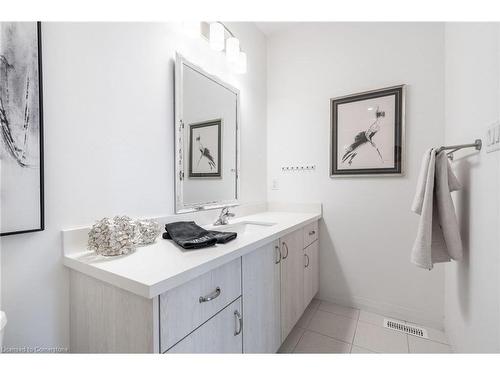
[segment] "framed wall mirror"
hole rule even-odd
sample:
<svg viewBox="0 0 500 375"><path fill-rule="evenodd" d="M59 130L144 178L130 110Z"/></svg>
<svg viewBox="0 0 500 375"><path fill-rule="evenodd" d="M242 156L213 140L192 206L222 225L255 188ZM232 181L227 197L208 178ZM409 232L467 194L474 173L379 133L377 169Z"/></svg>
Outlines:
<svg viewBox="0 0 500 375"><path fill-rule="evenodd" d="M237 205L239 194L239 90L224 82L177 54L175 68L175 184L176 213L204 210Z"/></svg>

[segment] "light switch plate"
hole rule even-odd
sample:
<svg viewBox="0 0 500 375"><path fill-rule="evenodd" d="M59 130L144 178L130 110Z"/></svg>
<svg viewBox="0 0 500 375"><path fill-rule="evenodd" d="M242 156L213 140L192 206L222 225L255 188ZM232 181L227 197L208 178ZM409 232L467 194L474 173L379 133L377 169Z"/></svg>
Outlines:
<svg viewBox="0 0 500 375"><path fill-rule="evenodd" d="M279 190L279 179L275 178L272 181L272 190Z"/></svg>
<svg viewBox="0 0 500 375"><path fill-rule="evenodd" d="M484 143L486 147L486 152L488 153L500 150L500 121L496 121L496 122L492 124L488 127Z"/></svg>

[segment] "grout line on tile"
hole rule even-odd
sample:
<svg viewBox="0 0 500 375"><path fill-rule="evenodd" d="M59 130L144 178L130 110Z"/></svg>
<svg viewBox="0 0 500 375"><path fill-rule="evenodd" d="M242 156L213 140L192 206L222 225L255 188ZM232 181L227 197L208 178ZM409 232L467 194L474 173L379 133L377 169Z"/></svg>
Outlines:
<svg viewBox="0 0 500 375"><path fill-rule="evenodd" d="M309 331L309 332L321 335L322 336L335 340L343 343L351 345L352 343L349 342L341 339L318 332L307 328L304 328L304 331ZM303 332L303 333L304 334L306 332ZM354 340L354 335L353 338Z"/></svg>
<svg viewBox="0 0 500 375"><path fill-rule="evenodd" d="M352 352L352 347L356 336L357 330L359 323L359 318L361 314L361 309L358 309L358 314L356 326L354 334L352 340L351 350Z"/></svg>
<svg viewBox="0 0 500 375"><path fill-rule="evenodd" d="M293 347L290 352L291 353L295 353L295 350L302 338L306 330L305 328L301 328L302 330L302 332L299 339L298 339L296 344Z"/></svg>
<svg viewBox="0 0 500 375"><path fill-rule="evenodd" d="M383 354L385 353L381 353L376 351L372 349L369 349L359 345L352 345L351 348L351 353L352 351L352 347L356 346L363 349L368 351L372 353L370 354ZM369 354L368 352L367 354Z"/></svg>
<svg viewBox="0 0 500 375"><path fill-rule="evenodd" d="M360 309L353 307L341 305L335 304L334 305L340 306L338 307L343 307L347 309L355 310L360 311ZM330 312L329 310L321 310L324 311ZM321 302L318 306L318 310L319 308L321 304Z"/></svg>
<svg viewBox="0 0 500 375"><path fill-rule="evenodd" d="M356 327L352 338L351 346L353 345L356 335L359 322L359 316L358 314L358 319L356 323Z"/></svg>
<svg viewBox="0 0 500 375"><path fill-rule="evenodd" d="M353 318L343 315L328 311L322 310L318 308L316 312L319 311L330 314L341 317L348 319L353 320L359 321L359 315L358 313L358 317L357 319Z"/></svg>
<svg viewBox="0 0 500 375"><path fill-rule="evenodd" d="M322 300L315 298L313 299L316 299L318 302L316 307L315 310L318 310L319 307L322 301Z"/></svg>
<svg viewBox="0 0 500 375"><path fill-rule="evenodd" d="M383 322L382 324L364 321L360 321L358 318L358 323L360 322L364 324L367 324L378 327L385 328Z"/></svg>
<svg viewBox="0 0 500 375"><path fill-rule="evenodd" d="M317 311L320 311L325 312L339 316L340 316L354 320L359 320L360 310L358 309L353 309L358 311L357 318L353 318L349 316L336 313L331 311L320 309L318 305Z"/></svg>
<svg viewBox="0 0 500 375"><path fill-rule="evenodd" d="M413 336L416 337L419 339L432 342L433 343L449 346L451 349L451 345L448 343L442 343L444 342L434 340L430 338L423 337L417 336ZM407 334L408 338L408 342L409 340L409 336L411 336Z"/></svg>
<svg viewBox="0 0 500 375"><path fill-rule="evenodd" d="M316 308L316 310L312 312L311 317L307 323L305 327L301 327L304 329L308 329L312 321L317 313L318 310Z"/></svg>

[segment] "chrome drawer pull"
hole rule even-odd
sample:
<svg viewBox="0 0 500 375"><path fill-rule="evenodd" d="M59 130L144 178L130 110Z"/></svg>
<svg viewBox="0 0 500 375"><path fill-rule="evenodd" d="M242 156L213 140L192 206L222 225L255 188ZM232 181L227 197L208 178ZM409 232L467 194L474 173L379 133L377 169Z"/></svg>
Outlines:
<svg viewBox="0 0 500 375"><path fill-rule="evenodd" d="M216 298L220 295L221 291L220 287L216 287L215 291L210 294L206 296L200 296L199 299L199 303L207 302L212 300Z"/></svg>
<svg viewBox="0 0 500 375"><path fill-rule="evenodd" d="M275 246L276 253L277 259L275 260L275 264L279 264L280 263L282 258L281 257L281 252L279 246Z"/></svg>
<svg viewBox="0 0 500 375"><path fill-rule="evenodd" d="M307 260L307 264L306 262L305 268L307 268L309 266L310 260L308 255L306 254L304 254L304 255Z"/></svg>
<svg viewBox="0 0 500 375"><path fill-rule="evenodd" d="M311 236L315 234L316 233L315 230L311 230L313 231L309 231L309 235Z"/></svg>
<svg viewBox="0 0 500 375"><path fill-rule="evenodd" d="M289 250L287 245L284 241L283 244L282 244L285 249L286 247L286 255L282 256L283 261L284 260L288 257L289 253Z"/></svg>
<svg viewBox="0 0 500 375"><path fill-rule="evenodd" d="M235 319L236 317L235 325L235 329L234 336L235 336L239 335L242 331L243 325L243 320L238 310L235 310L234 313Z"/></svg>

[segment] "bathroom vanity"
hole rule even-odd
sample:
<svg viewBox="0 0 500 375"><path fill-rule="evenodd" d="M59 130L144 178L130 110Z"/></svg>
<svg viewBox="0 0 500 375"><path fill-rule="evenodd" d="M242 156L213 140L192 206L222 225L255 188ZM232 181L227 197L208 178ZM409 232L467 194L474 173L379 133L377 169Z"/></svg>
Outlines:
<svg viewBox="0 0 500 375"><path fill-rule="evenodd" d="M94 254L86 249L85 241L88 228L64 231L64 264L70 268L70 348L72 352L218 353L272 353L276 352L319 289L318 222L321 216L321 206L316 204L314 211L301 212L266 211L237 218L218 230L237 231L238 238L226 244L198 250L184 250L168 240L158 239L154 244L140 248L134 253L126 256L106 258Z"/></svg>
<svg viewBox="0 0 500 375"><path fill-rule="evenodd" d="M157 219L161 224L192 219L208 229L237 232L236 240L205 249L185 250L168 240L158 239L154 244L139 248L133 254L110 258L100 257L86 248L89 228L63 231L64 264L70 268L70 348L72 352L143 352L158 353L191 352L248 353L252 352L271 353L276 352L319 289L318 222L321 216L321 204L268 204L240 206L239 193L240 168L239 143L239 90L177 55L175 69L175 201L176 215ZM234 207L239 217L214 228L211 223L225 223L229 215L222 215L216 222L217 208Z"/></svg>

